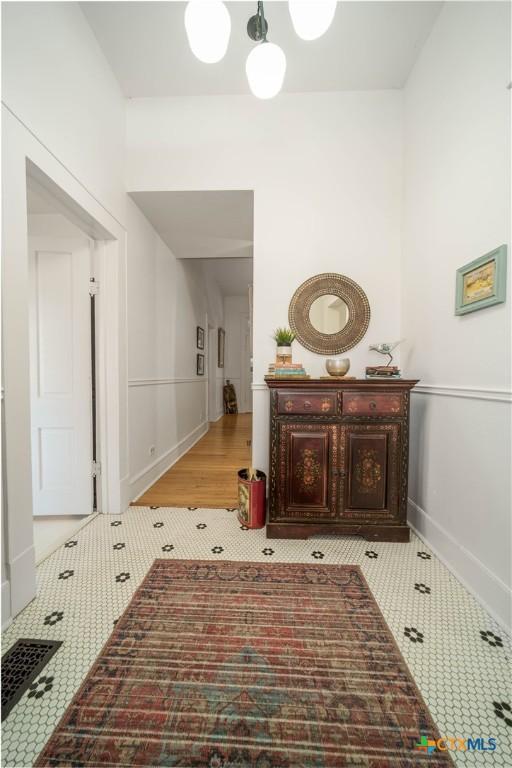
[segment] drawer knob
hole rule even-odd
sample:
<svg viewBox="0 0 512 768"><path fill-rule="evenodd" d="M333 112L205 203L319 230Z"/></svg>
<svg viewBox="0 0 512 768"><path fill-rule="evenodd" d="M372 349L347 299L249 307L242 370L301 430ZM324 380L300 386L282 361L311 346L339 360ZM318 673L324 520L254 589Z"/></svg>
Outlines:
<svg viewBox="0 0 512 768"><path fill-rule="evenodd" d="M377 406L377 403L375 401L371 401L370 400L369 405L370 410L375 410Z"/></svg>
<svg viewBox="0 0 512 768"><path fill-rule="evenodd" d="M312 404L310 401L306 400L305 402L304 400L303 406L304 410L310 410L312 406Z"/></svg>

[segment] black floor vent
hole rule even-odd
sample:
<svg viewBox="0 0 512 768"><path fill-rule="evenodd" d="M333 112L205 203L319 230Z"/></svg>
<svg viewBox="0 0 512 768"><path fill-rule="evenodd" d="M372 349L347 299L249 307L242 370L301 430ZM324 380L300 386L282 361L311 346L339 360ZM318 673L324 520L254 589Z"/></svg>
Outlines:
<svg viewBox="0 0 512 768"><path fill-rule="evenodd" d="M1 717L2 721L7 717L11 710L61 645L61 641L30 639L20 639L2 656L1 682L2 686L1 697Z"/></svg>

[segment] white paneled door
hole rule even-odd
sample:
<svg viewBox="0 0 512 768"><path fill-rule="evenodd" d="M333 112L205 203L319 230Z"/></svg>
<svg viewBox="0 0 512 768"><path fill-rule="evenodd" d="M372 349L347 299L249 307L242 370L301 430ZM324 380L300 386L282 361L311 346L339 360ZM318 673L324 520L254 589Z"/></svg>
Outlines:
<svg viewBox="0 0 512 768"><path fill-rule="evenodd" d="M29 237L29 254L31 291L30 304L32 457L34 515L89 515L92 511L93 503L92 482L92 405L91 325L89 284L91 273L91 248L88 239L48 239Z"/></svg>

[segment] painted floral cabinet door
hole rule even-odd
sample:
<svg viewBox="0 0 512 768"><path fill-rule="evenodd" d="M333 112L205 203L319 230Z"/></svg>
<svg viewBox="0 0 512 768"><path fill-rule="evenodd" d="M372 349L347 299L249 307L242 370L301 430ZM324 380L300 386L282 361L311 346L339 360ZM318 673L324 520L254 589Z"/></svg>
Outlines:
<svg viewBox="0 0 512 768"><path fill-rule="evenodd" d="M279 427L279 448L278 517L284 520L295 519L325 519L337 517L338 504L339 426L334 424L281 423Z"/></svg>
<svg viewBox="0 0 512 768"><path fill-rule="evenodd" d="M345 473L346 480L341 505L341 519L361 519L362 514L369 520L380 518L384 520L395 519L398 514L398 479L396 475L399 467L398 456L400 436L400 425L396 423L383 423L378 425L354 424L346 424L341 427L345 458Z"/></svg>

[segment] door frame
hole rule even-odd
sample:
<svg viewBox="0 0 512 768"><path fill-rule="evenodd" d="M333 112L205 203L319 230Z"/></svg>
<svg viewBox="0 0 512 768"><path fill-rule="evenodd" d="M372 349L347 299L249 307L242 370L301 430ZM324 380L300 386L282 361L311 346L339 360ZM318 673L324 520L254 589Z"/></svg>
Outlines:
<svg viewBox="0 0 512 768"><path fill-rule="evenodd" d="M206 323L206 349L207 355L206 359L207 389L207 421L210 423L216 421L218 417L216 410L217 394L216 390L217 384L216 378L217 364L215 353L215 347L212 341L215 337L216 329L207 318Z"/></svg>
<svg viewBox="0 0 512 768"><path fill-rule="evenodd" d="M4 144L2 176L3 216L3 282L8 287L3 296L3 365L5 454L4 458L7 508L4 513L6 575L2 584L3 626L36 596L36 574L34 549L31 455L27 211L27 176L36 180L60 201L83 231L98 242L100 291L98 305L98 419L99 447L102 464L101 486L101 507L103 512L119 514L128 506L127 417L126 234L122 225L94 198L77 178L8 110L3 108L3 137Z"/></svg>
<svg viewBox="0 0 512 768"><path fill-rule="evenodd" d="M240 408L240 412L244 413L248 413L252 412L252 393L251 354L251 332L250 313L240 315Z"/></svg>
<svg viewBox="0 0 512 768"><path fill-rule="evenodd" d="M128 471L128 433L128 390L126 352L123 357L120 348L123 336L119 337L115 334L119 327L120 297L124 307L124 313L126 317L126 273L119 262L123 261L120 241L94 240L93 274L100 287L95 300L96 403L96 456L101 465L101 473L97 479L97 513L122 514L129 505ZM126 394L124 408L119 396L123 388ZM125 455L125 466L123 470L123 448ZM125 324L125 351L127 345ZM123 420L125 436L123 441Z"/></svg>

